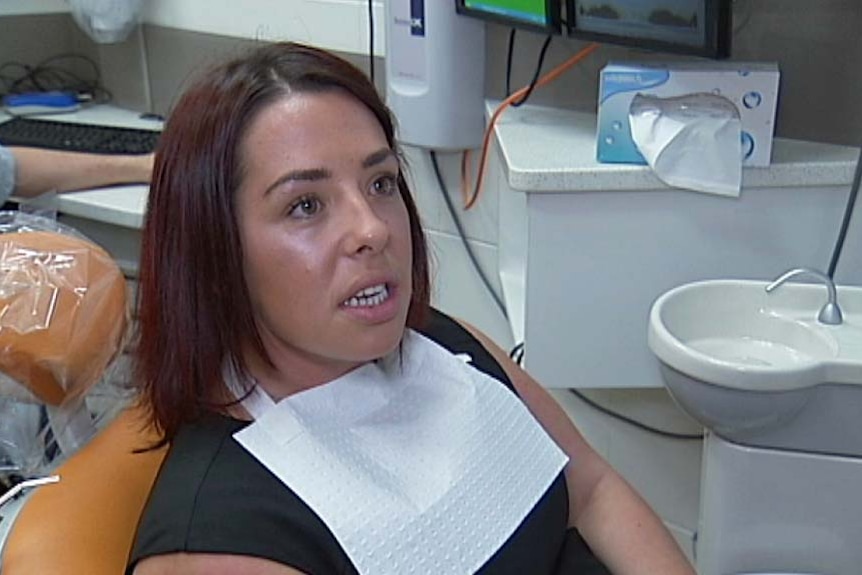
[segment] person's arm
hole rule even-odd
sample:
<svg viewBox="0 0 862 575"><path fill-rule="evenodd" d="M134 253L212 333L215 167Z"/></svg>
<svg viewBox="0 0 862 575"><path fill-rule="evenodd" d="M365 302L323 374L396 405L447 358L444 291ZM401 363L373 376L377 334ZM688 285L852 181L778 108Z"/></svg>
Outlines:
<svg viewBox="0 0 862 575"><path fill-rule="evenodd" d="M9 147L15 163L15 183L13 194L20 197L33 197L52 190L59 192L101 187L113 184L140 183L149 182L153 166L153 155L107 155L59 151L21 147Z"/></svg>
<svg viewBox="0 0 862 575"><path fill-rule="evenodd" d="M626 481L589 445L557 402L530 376L511 360L505 352L473 326L463 325L477 338L503 367L521 398L539 422L571 459L565 470L566 482L569 493L569 527L576 527L596 555L616 575L695 575L694 570L660 519Z"/></svg>
<svg viewBox="0 0 862 575"><path fill-rule="evenodd" d="M225 554L184 553L174 553L165 555L155 556L143 560L134 568L133 575L304 575L301 571L269 560L256 557Z"/></svg>

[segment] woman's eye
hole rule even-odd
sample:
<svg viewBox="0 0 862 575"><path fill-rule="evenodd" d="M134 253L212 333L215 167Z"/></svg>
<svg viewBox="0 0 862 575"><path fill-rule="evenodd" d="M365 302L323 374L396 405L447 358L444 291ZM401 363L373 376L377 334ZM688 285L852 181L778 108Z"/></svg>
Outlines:
<svg viewBox="0 0 862 575"><path fill-rule="evenodd" d="M303 218L308 218L313 216L319 212L322 206L320 201L317 197L307 196L299 199L291 205L287 215L292 217Z"/></svg>
<svg viewBox="0 0 862 575"><path fill-rule="evenodd" d="M398 194L398 184L396 175L391 174L389 175L385 175L378 178L372 183L372 192L376 195L382 195L384 196Z"/></svg>

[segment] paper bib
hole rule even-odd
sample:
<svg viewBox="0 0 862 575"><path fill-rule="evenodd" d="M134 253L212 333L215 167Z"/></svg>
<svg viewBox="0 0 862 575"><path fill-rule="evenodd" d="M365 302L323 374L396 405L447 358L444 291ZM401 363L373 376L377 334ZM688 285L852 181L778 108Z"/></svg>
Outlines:
<svg viewBox="0 0 862 575"><path fill-rule="evenodd" d="M391 574L473 574L502 546L550 486L568 461L565 455L549 437L518 398L497 381L474 368L419 333L408 331L399 352L379 362L365 365L329 383L290 396L275 404L259 388L243 403L256 421L233 436L241 445L308 504L327 525L360 573L368 575Z"/></svg>

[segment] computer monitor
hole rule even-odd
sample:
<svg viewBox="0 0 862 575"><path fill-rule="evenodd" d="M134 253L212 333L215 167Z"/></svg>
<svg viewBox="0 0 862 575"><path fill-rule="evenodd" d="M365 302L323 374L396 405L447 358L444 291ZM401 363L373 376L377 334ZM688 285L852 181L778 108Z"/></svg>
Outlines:
<svg viewBox="0 0 862 575"><path fill-rule="evenodd" d="M664 52L697 55L713 58L724 58L729 56L731 35L731 0L567 0L567 31L570 36L600 42L625 45Z"/></svg>
<svg viewBox="0 0 862 575"><path fill-rule="evenodd" d="M561 20L562 0L455 0L456 9L458 13L490 20L512 27L557 34L561 32Z"/></svg>

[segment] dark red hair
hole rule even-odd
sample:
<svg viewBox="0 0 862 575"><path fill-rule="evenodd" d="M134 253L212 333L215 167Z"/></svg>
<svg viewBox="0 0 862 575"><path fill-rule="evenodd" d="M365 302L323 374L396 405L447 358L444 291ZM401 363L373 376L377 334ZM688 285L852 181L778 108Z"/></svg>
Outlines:
<svg viewBox="0 0 862 575"><path fill-rule="evenodd" d="M366 106L376 116L392 149L397 151L392 117L373 85L357 67L327 52L295 43L267 44L208 71L186 90L172 111L159 142L143 231L138 295L139 325L134 369L136 385L165 441L171 441L182 423L196 419L206 410L217 409L232 400L222 382L222 367L227 361L244 374L243 345L251 345L262 358L268 358L256 329L243 272L243 257L234 199L242 177L240 145L251 122L265 107L288 94L344 90ZM399 189L409 214L413 259L413 290L407 325L418 328L426 313L429 300L429 280L427 248L416 207L404 176L399 176Z"/></svg>

